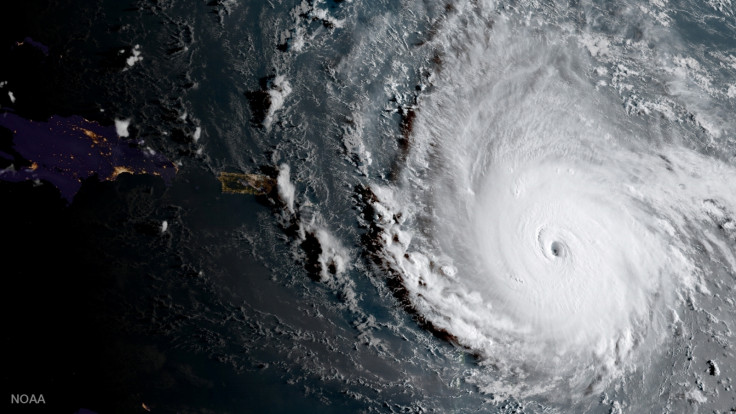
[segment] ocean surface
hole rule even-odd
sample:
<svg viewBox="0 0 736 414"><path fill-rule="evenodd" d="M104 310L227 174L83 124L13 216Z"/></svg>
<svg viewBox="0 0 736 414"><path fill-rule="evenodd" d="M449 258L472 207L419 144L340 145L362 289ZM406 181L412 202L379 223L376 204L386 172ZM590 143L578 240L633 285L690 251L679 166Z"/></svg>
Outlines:
<svg viewBox="0 0 736 414"><path fill-rule="evenodd" d="M8 375L32 391L54 393L69 408L125 413L144 404L154 412L324 412L554 413L729 412L735 410L736 336L736 5L729 0L531 1L182 1L92 2L68 10L61 2L27 19L40 22L18 31L47 47L60 96L23 93L24 75L3 72L3 106L29 119L76 115L117 127L119 137L178 166L171 183L150 175L123 174L110 181L85 180L71 203L63 203L49 183L36 187L5 184L4 193L31 206L30 194L47 204L38 211L50 221L33 224L43 252L64 244L64 235L77 231L79 240L58 250L58 269L78 273L70 301L81 305L58 316L85 345L49 353L34 376L15 364ZM52 291L23 301L51 312L63 303ZM20 345L66 338L50 327ZM233 173L247 191L229 191L221 173ZM41 278L48 277L48 264L34 264ZM18 345L15 351L30 358L35 352Z"/></svg>

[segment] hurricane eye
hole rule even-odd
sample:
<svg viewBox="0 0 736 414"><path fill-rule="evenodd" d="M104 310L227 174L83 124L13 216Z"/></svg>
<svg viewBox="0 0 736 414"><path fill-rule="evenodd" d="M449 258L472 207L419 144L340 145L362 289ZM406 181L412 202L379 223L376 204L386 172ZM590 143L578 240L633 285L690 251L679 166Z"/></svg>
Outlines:
<svg viewBox="0 0 736 414"><path fill-rule="evenodd" d="M564 253L564 248L563 244L557 241L555 241L551 243L550 247L550 251L553 256L558 257L563 257L565 252Z"/></svg>

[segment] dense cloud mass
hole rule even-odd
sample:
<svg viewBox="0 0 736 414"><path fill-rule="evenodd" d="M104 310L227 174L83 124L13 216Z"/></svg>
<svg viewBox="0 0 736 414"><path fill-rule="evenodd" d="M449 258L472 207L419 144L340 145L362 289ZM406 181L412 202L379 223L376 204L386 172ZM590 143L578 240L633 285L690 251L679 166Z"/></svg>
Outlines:
<svg viewBox="0 0 736 414"><path fill-rule="evenodd" d="M736 168L718 156L730 141L713 145L720 150L704 151L698 143L709 135L692 133L704 127L681 120L666 122L667 115L680 109L699 120L714 115L697 110L710 105L710 98L696 98L691 94L666 93L682 83L678 70L661 70L661 56L649 48L667 50L676 39L669 33L640 33L641 51L629 41L586 31L581 33L551 19L472 2L448 14L432 43L438 56L429 91L415 104L408 155L395 185L375 185L384 257L405 286L411 306L436 328L450 335L456 343L481 357L481 363L494 368L500 376L478 385L496 394L578 400L659 357L686 302L723 263L734 274L733 231L714 229L714 219L727 222L736 205ZM668 102L674 107L654 116L633 115L598 74L619 73L614 79L623 90L638 89L633 106L648 108L655 102ZM733 132L731 121L720 120L711 128ZM662 90L651 83L670 86ZM614 22L626 27L624 18ZM703 243L709 246L704 258Z"/></svg>

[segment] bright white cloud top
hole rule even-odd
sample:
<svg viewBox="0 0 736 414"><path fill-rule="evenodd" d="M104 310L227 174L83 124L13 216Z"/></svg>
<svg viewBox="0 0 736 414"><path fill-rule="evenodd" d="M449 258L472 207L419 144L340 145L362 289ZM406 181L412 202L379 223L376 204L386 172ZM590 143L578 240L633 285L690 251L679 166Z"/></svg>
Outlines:
<svg viewBox="0 0 736 414"><path fill-rule="evenodd" d="M443 53L429 92L416 105L407 159L396 185L374 185L377 224L381 229L382 256L404 285L411 306L436 329L446 332L460 345L477 354L496 376L478 385L492 393L525 396L538 395L549 399L574 398L599 390L656 355L678 321L677 313L696 289L704 290L703 278L714 277L709 264L703 265L703 249L710 251L710 263L726 263L733 275L735 232L728 225L736 208L736 169L714 151L710 156L698 145L689 145L695 136L682 124L659 122L664 118L631 116L632 106L677 99L700 120L709 119L707 131L728 130L732 126L714 113L698 112L708 101L693 94L676 98L665 94L625 106L613 94L600 90L593 77L614 71L617 84L636 81L614 57L626 52L612 43L594 53L571 32L518 24L517 17L491 13L473 3L447 19L434 43ZM648 61L659 81L681 86L680 72L661 73ZM601 69L592 57L610 58L611 68Z"/></svg>

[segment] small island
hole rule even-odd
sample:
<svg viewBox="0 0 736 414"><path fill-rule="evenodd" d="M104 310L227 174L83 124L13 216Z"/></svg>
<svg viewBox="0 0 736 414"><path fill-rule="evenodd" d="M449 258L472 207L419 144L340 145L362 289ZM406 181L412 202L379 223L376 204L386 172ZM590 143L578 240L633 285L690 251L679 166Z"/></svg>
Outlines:
<svg viewBox="0 0 736 414"><path fill-rule="evenodd" d="M275 185L275 180L265 175L257 174L249 174L225 172L219 172L218 179L222 186L222 192L229 194L267 195L271 192Z"/></svg>

